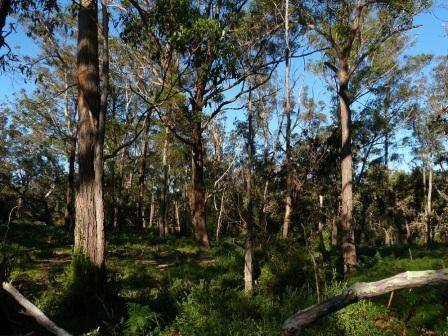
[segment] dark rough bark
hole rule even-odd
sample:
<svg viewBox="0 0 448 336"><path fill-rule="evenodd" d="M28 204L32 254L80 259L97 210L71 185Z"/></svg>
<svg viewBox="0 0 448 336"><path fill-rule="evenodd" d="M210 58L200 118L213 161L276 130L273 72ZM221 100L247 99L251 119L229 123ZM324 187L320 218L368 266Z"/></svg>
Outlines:
<svg viewBox="0 0 448 336"><path fill-rule="evenodd" d="M357 263L356 246L355 248L353 225L353 174L352 157L351 134L351 119L350 100L348 96L348 77L347 62L341 62L341 69L338 74L339 84L339 104L341 127L341 137L342 141L341 148L341 177L342 183L341 198L342 204L341 215L342 243L344 272L346 275L351 273L355 270Z"/></svg>
<svg viewBox="0 0 448 336"><path fill-rule="evenodd" d="M315 321L331 313L339 310L362 299L367 299L386 294L399 289L446 284L448 284L448 269L442 269L440 270L414 271L404 272L388 278L374 282L364 283L357 283L353 285L340 295L330 298L323 302L299 311L294 315L286 320L283 325L283 335L300 335L306 327Z"/></svg>
<svg viewBox="0 0 448 336"><path fill-rule="evenodd" d="M98 11L97 2L92 0L82 0L79 5L78 20L77 80L78 84L78 107L79 121L78 132L79 154L79 184L77 192L76 203L75 249L85 254L94 265L100 268L104 265L104 249L105 245L104 230L104 217L102 191L102 144L104 133L101 128L104 123L100 115L99 72L98 49L98 32L97 28L98 22Z"/></svg>
<svg viewBox="0 0 448 336"><path fill-rule="evenodd" d="M209 240L206 228L205 197L204 172L204 159L202 137L201 121L194 121L192 125L192 200L191 204L192 206L192 216L194 233L196 240L206 247L209 247Z"/></svg>

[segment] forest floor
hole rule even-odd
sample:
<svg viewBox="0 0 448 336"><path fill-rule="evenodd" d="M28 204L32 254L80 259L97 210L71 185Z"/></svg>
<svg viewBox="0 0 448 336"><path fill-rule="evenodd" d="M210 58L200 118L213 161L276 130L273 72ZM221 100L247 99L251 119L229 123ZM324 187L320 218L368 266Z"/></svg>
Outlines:
<svg viewBox="0 0 448 336"><path fill-rule="evenodd" d="M100 330L100 334L123 335L278 335L283 321L296 310L315 303L316 299L312 266L302 248L276 242L268 249L257 249L255 255L259 262L257 266L257 292L250 298L242 292L242 243L228 238L207 252L187 238L174 238L160 239L151 234L137 229L115 232L108 234L106 265L121 302L121 308L111 314L110 320L93 316L89 319L79 317L72 319L60 314L61 305L60 300L67 288L72 254L72 243L69 235L64 232L62 227L18 222L11 227L6 248L13 259L10 279L16 288L63 326L77 335L90 330ZM448 293L445 288L422 288L395 293L388 308L389 296L370 302L358 303L317 323L308 331L307 335L448 335ZM324 263L320 272L323 296L335 295L355 281L374 281L407 270L439 269L448 266L448 248L444 246L429 248L414 246L410 248L360 248L360 271L346 282L339 279L335 266L336 252Z"/></svg>

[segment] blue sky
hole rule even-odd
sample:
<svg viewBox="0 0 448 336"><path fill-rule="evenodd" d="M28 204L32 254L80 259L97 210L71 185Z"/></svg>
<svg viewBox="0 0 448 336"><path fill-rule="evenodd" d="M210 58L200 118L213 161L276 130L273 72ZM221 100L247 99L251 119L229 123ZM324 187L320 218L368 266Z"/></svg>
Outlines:
<svg viewBox="0 0 448 336"><path fill-rule="evenodd" d="M446 55L448 52L448 37L444 27L448 25L448 5L445 9L440 5L444 2L440 1L432 10L421 14L416 18L415 23L422 26L409 33L415 44L404 53L409 55L423 53L429 53L437 55ZM24 78L19 72L8 72L6 73L0 73L0 106L12 100L13 93L23 89L28 90L32 90L34 86L32 81L25 83ZM325 91L322 81L308 73L303 73L303 60L293 61L291 74L297 76L301 74L301 81L303 81L314 90L315 98L328 99L329 93ZM37 49L33 41L27 37L23 30L18 25L17 32L10 35L7 40L8 44L20 55L32 56L36 54ZM403 157L403 161L396 164L395 168L404 169L409 168L411 156L408 148L403 148L399 150ZM241 119L243 116L243 111L229 112L227 115L227 125L230 127L235 119ZM283 79L281 75L279 77L279 87L283 86ZM278 69L282 71L282 65ZM401 136L407 135L402 132Z"/></svg>
<svg viewBox="0 0 448 336"><path fill-rule="evenodd" d="M407 50L406 54L431 53L437 55L447 54L448 48L448 37L444 28L445 24L448 28L448 6L441 8L442 1L439 2L431 11L423 13L417 17L415 23L422 26L413 30L410 34L415 40L415 45ZM32 89L33 85L24 83L23 78L19 73L0 73L0 101L3 101L5 97L9 97L14 92L22 88ZM31 56L35 54L37 50L32 40L28 38L19 25L17 32L10 35L7 40L12 49L17 51L20 55L26 55ZM445 19L446 22L440 21Z"/></svg>

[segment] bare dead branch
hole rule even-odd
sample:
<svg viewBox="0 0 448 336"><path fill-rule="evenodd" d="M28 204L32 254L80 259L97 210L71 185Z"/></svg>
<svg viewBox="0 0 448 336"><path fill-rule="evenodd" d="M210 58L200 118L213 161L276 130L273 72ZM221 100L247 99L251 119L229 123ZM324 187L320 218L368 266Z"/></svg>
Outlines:
<svg viewBox="0 0 448 336"><path fill-rule="evenodd" d="M315 321L323 317L339 310L362 299L368 299L392 292L400 289L421 287L424 286L448 284L448 268L447 269L419 271L407 271L388 278L373 282L364 282L356 283L350 287L340 295L332 297L323 302L299 311L284 322L283 327L283 335L294 336L300 335L306 327Z"/></svg>

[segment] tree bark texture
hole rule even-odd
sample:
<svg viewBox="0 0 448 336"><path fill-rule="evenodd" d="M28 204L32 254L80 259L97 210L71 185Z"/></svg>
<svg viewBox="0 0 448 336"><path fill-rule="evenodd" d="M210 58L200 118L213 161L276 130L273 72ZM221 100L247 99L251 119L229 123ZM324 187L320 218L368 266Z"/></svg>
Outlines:
<svg viewBox="0 0 448 336"><path fill-rule="evenodd" d="M75 249L85 254L95 266L102 267L104 263L104 248L105 244L104 231L104 215L102 191L103 164L102 159L102 148L104 133L104 117L100 117L99 71L98 48L98 11L97 2L93 0L82 0L79 5L78 18L77 80L78 84L78 107L79 121L78 132L79 154L79 184L76 199Z"/></svg>
<svg viewBox="0 0 448 336"><path fill-rule="evenodd" d="M169 173L168 154L168 142L169 130L166 126L165 131L165 137L162 156L163 175L163 179L162 194L160 208L160 228L159 233L161 237L165 236L168 232L168 199L169 177L170 171Z"/></svg>
<svg viewBox="0 0 448 336"><path fill-rule="evenodd" d="M426 233L427 235L426 240L426 244L431 246L433 237L432 232L432 201L433 179L433 168L432 163L430 160L428 163L428 186L427 191L426 220L427 227L426 228Z"/></svg>
<svg viewBox="0 0 448 336"><path fill-rule="evenodd" d="M152 188L151 195L150 205L149 214L149 228L151 228L153 227L153 223L155 211L155 193L154 188Z"/></svg>
<svg viewBox="0 0 448 336"><path fill-rule="evenodd" d="M323 302L299 311L284 322L283 327L283 335L300 335L306 327L315 321L323 317L341 309L362 299L368 299L395 291L401 289L448 284L448 269L442 269L440 270L410 271L404 272L385 279L373 282L363 283L356 283L350 287L340 295L332 297Z"/></svg>
<svg viewBox="0 0 448 336"><path fill-rule="evenodd" d="M286 118L285 141L285 147L286 155L285 159L286 177L285 204L285 208L282 231L282 237L287 238L290 226L292 213L292 174L291 151L291 116L290 81L290 53L289 30L289 0L285 0L285 51L285 114Z"/></svg>
<svg viewBox="0 0 448 336"><path fill-rule="evenodd" d="M145 197L146 167L148 148L148 140L147 138L149 130L150 123L148 117L145 121L145 127L144 136L142 144L141 165L140 165L139 188L138 214L139 216L142 228L146 228L146 224Z"/></svg>
<svg viewBox="0 0 448 336"><path fill-rule="evenodd" d="M342 244L343 256L344 274L350 274L355 270L357 263L356 246L355 248L353 225L353 171L351 137L351 119L350 100L348 96L348 71L343 69L347 67L344 61L338 74L339 80L339 104L341 128L341 138L342 142L341 147L341 179L342 183L341 196L342 207L341 212Z"/></svg>
<svg viewBox="0 0 448 336"><path fill-rule="evenodd" d="M253 124L253 115L251 97L251 92L249 92L248 112L248 128L247 151L248 158L247 169L246 193L247 201L246 230L246 238L244 246L244 273L245 293L252 293L254 288L253 264L254 226L254 214L253 175L253 158L255 147L254 143Z"/></svg>
<svg viewBox="0 0 448 336"><path fill-rule="evenodd" d="M194 121L192 125L192 203L192 216L195 239L205 247L209 247L209 240L206 228L205 197L204 172L204 159L202 137L201 121Z"/></svg>
<svg viewBox="0 0 448 336"><path fill-rule="evenodd" d="M175 232L178 236L181 232L181 226L180 215L179 202L177 201L176 200L174 204L175 208L175 215L176 223Z"/></svg>

